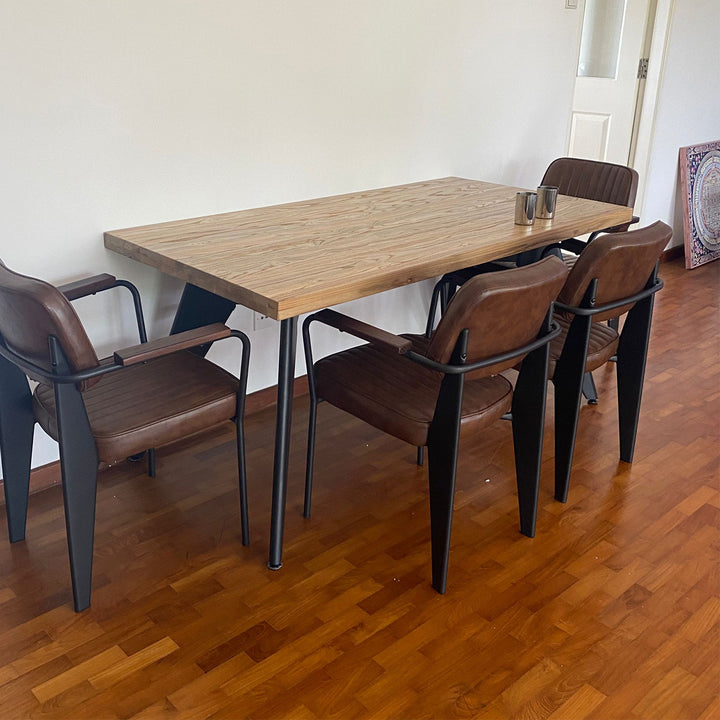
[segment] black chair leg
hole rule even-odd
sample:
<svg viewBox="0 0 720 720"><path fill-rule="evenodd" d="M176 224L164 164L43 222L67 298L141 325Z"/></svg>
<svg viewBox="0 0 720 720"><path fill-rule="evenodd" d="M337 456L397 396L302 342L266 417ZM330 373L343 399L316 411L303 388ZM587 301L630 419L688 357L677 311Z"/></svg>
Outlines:
<svg viewBox="0 0 720 720"><path fill-rule="evenodd" d="M57 384L55 389L66 525L75 611L79 612L87 608L90 604L98 459L96 448L90 429L81 394L73 384Z"/></svg>
<svg viewBox="0 0 720 720"><path fill-rule="evenodd" d="M444 314L450 301L454 295L457 287L454 282L447 280L444 275L436 284L433 289L425 332L425 337L429 338L434 328L438 305L440 305L440 315Z"/></svg>
<svg viewBox="0 0 720 720"><path fill-rule="evenodd" d="M239 375L239 385L236 400L236 413L235 417L236 435L236 444L238 468L241 521L242 543L245 547L250 544L247 487L246 457L245 446L244 425L245 405L250 354L251 349L249 340L245 334L237 332L236 336L240 339L243 346L242 357Z"/></svg>
<svg viewBox="0 0 720 720"><path fill-rule="evenodd" d="M632 463L638 424L649 340L654 295L637 302L628 314L619 343L617 357L618 408L620 451L620 458L625 462Z"/></svg>
<svg viewBox="0 0 720 720"><path fill-rule="evenodd" d="M0 457L2 465L9 536L10 543L23 540L25 536L34 423L32 400L27 379L24 373L4 358L0 357Z"/></svg>
<svg viewBox="0 0 720 720"><path fill-rule="evenodd" d="M156 477L156 457L155 450L156 449L152 448L147 451L148 469L148 476L152 478Z"/></svg>
<svg viewBox="0 0 720 720"><path fill-rule="evenodd" d="M303 514L304 518L310 518L312 497L312 488L316 431L317 407L320 400L316 388L314 372L314 364L311 344L310 327L313 315L304 320L302 328L304 354L308 377L308 386L310 399L306 466L305 489Z"/></svg>
<svg viewBox="0 0 720 720"><path fill-rule="evenodd" d="M594 405L598 404L598 395L592 373L586 372L583 378L582 393L587 400L589 404Z"/></svg>
<svg viewBox="0 0 720 720"><path fill-rule="evenodd" d="M418 466L422 467L424 464L424 447L420 445L417 449L417 457L416 462Z"/></svg>
<svg viewBox="0 0 720 720"><path fill-rule="evenodd" d="M529 537L534 537L536 524L543 442L547 381L548 347L545 346L528 355L523 361L513 395L512 408L512 425L521 533Z"/></svg>
<svg viewBox="0 0 720 720"><path fill-rule="evenodd" d="M451 528L454 500L457 459L457 443L453 443L451 438L438 438L428 443L429 475L429 486L431 525L432 575L432 585L439 593L444 594L446 589L451 533Z"/></svg>
<svg viewBox="0 0 720 720"><path fill-rule="evenodd" d="M317 398L311 395L309 414L308 439L306 465L305 490L303 516L308 519L311 513L312 485L314 466L315 439L316 435L317 402Z"/></svg>
<svg viewBox="0 0 720 720"><path fill-rule="evenodd" d="M449 287L447 283L441 281L440 305L441 309L441 314L444 314L447 308L449 301Z"/></svg>
<svg viewBox="0 0 720 720"><path fill-rule="evenodd" d="M238 469L239 489L241 520L242 544L245 546L249 545L249 524L245 454L244 431L242 416L238 415L235 419L236 433L236 445Z"/></svg>
<svg viewBox="0 0 720 720"><path fill-rule="evenodd" d="M570 474L574 452L579 414L581 394L581 388L568 379L555 382L555 499L561 502L567 502Z"/></svg>
<svg viewBox="0 0 720 720"><path fill-rule="evenodd" d="M445 313L449 304L457 290L457 286L454 281L448 280L443 281L443 287L441 295L441 310L443 315Z"/></svg>
<svg viewBox="0 0 720 720"><path fill-rule="evenodd" d="M441 280L434 285L432 293L426 326L425 335L428 339L431 335L434 327L438 304L439 303L443 285L443 281Z"/></svg>
<svg viewBox="0 0 720 720"><path fill-rule="evenodd" d="M444 375L428 435L428 465L431 526L432 585L439 593L444 594L446 589L457 463L459 443L464 375ZM463 330L452 354L451 363L459 364L466 357L468 330Z"/></svg>
<svg viewBox="0 0 720 720"><path fill-rule="evenodd" d="M558 360L553 378L555 403L555 498L561 502L566 502L567 498L580 409L591 321L588 316L576 316L571 325L561 356Z"/></svg>

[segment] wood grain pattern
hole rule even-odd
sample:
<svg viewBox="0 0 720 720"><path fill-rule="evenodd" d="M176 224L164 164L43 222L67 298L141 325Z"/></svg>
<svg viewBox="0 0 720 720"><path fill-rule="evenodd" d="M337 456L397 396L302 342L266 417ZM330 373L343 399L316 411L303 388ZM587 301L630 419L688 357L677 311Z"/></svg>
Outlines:
<svg viewBox="0 0 720 720"><path fill-rule="evenodd" d="M555 220L537 220L533 226L514 226L515 193L522 189L455 177L287 204L106 232L105 245L110 249L280 320L412 283L465 267L628 221L633 216L631 208L560 195Z"/></svg>
<svg viewBox="0 0 720 720"><path fill-rule="evenodd" d="M158 450L158 482L145 476L143 463L121 463L99 475L93 606L79 616L72 611L61 491L53 487L30 498L27 541L9 545L4 512L0 512L0 715L3 720L109 718L200 720L314 718L557 720L715 720L720 710L720 431L719 262L685 272L681 260L660 267L666 286L657 296L635 463L619 463L615 371L611 364L596 374L601 403L582 406L572 484L567 505L553 500L553 430L550 392L536 538L519 535L510 425L504 422L461 440L448 592L443 597L431 590L427 469L416 467L414 449L323 403L319 408L313 516L302 519L302 497L307 399L297 398L291 450L284 567L277 573L265 568L275 419L272 406L246 419L251 546L241 546L232 426Z"/></svg>

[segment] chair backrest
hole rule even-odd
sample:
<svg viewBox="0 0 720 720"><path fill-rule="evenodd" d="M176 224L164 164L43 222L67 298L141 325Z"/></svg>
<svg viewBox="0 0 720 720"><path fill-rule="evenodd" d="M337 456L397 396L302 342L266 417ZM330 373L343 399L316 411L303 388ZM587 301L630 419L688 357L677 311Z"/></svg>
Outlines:
<svg viewBox="0 0 720 720"><path fill-rule="evenodd" d="M530 343L537 338L551 303L555 300L567 277L567 266L559 259L552 256L530 265L508 270L477 275L462 286L452 298L429 342L426 356L438 362L448 363L461 331L469 329L467 365L496 355L506 353ZM492 375L517 363L523 358L517 357L511 360L495 364L474 372L473 377Z"/></svg>
<svg viewBox="0 0 720 720"><path fill-rule="evenodd" d="M632 207L635 201L638 183L638 172L632 168L616 164L585 159L564 157L554 160L547 168L541 184L545 185L558 186L560 194Z"/></svg>
<svg viewBox="0 0 720 720"><path fill-rule="evenodd" d="M67 358L72 372L98 367L98 358L77 314L65 296L55 287L41 280L19 274L9 269L0 260L0 334L8 348L24 359L51 373L52 369L49 346L49 336L56 336Z"/></svg>
<svg viewBox="0 0 720 720"><path fill-rule="evenodd" d="M580 305L591 281L596 278L598 282L595 306L617 301L636 294L644 288L662 252L672 237L672 229L660 220L643 229L600 236L587 246L577 259L558 298L563 303L576 307ZM631 304L593 316L594 321L601 321L620 316L631 308Z"/></svg>

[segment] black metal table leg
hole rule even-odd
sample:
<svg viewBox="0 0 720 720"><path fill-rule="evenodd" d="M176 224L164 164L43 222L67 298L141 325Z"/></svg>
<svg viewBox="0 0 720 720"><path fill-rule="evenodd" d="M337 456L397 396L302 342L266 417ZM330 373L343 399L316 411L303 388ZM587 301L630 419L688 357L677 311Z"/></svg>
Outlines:
<svg viewBox="0 0 720 720"><path fill-rule="evenodd" d="M282 566L282 551L286 497L295 363L297 317L281 320L280 329L280 350L278 380L278 397L276 420L270 546L268 568L276 570ZM188 283L185 287L171 330L172 334L214 322L226 322L235 305L232 301ZM208 349L209 345L197 349L203 356Z"/></svg>
<svg viewBox="0 0 720 720"><path fill-rule="evenodd" d="M268 567L274 571L282 567L282 551L287 484L287 477L292 409L295 363L297 317L281 320L280 331L280 349L278 379L278 397L276 415L276 424L270 544Z"/></svg>

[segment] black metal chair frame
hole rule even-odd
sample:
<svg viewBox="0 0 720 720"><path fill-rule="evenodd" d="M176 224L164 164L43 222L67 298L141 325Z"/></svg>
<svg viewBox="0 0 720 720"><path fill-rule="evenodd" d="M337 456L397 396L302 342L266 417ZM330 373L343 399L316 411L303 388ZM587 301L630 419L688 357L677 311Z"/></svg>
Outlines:
<svg viewBox="0 0 720 720"><path fill-rule="evenodd" d="M29 362L8 348L0 334L0 457L2 464L9 535L10 542L22 541L25 537L34 424L35 420L28 375L54 386L65 517L75 611L80 612L90 605L98 460L98 455L79 383L127 368L116 356L113 363L103 362L95 368L73 373L59 341L53 335L48 338L53 372ZM250 348L249 338L240 331L228 329L227 337L239 338L243 346L237 396L237 407L235 419L243 545L249 545L249 534L243 424ZM132 283L106 276L114 281L92 292L67 295L72 299L117 286L128 287L133 297L141 344L147 341L139 293ZM202 345L190 340L194 332L173 334L174 346L167 348L166 354ZM151 454L149 473L154 476L155 464Z"/></svg>
<svg viewBox="0 0 720 720"><path fill-rule="evenodd" d="M445 313L448 304L457 288L467 280L463 275L464 270L475 270L474 274L499 271L508 269L507 266L491 261L474 267L447 273L434 285L431 296L430 307L426 327L425 336L430 338L433 328L439 302L441 315ZM639 222L640 217L634 215L629 222L618 226L614 226L592 232L586 242L575 238L571 238L543 247L543 258L550 251L556 248L579 255L591 241L602 234L623 231L631 225Z"/></svg>
<svg viewBox="0 0 720 720"><path fill-rule="evenodd" d="M657 263L643 290L633 296L596 306L598 283L597 277L590 282L579 307L569 306L558 301L554 304L557 310L574 314L560 357L557 361L553 377L555 404L555 499L566 503L575 444L591 328L594 316L635 303L627 314L620 336L616 360L620 451L621 460L630 464L633 460L649 341L655 293L663 287L663 281L657 277L658 267Z"/></svg>
<svg viewBox="0 0 720 720"><path fill-rule="evenodd" d="M433 287L425 333L425 336L429 338L432 332L439 302L441 315L445 313L448 304L455 292L466 280L462 275L463 271L461 270L454 273L446 273ZM543 257L556 248L563 250L569 250L579 255L590 242L598 236L605 233L618 231L618 227L625 227L640 221L638 216L634 216L630 222L621 226L615 226L591 233L586 243L573 237L543 248ZM592 374L587 372L583 378L582 393L587 399L589 404L596 405L599 399ZM507 267L494 262L489 262L475 268L477 274L484 272L493 272L507 269ZM618 326L617 318L607 322L610 326L617 330ZM422 453L418 453L418 464L422 464Z"/></svg>
<svg viewBox="0 0 720 720"><path fill-rule="evenodd" d="M324 310L306 317L302 329L311 403L309 417L304 516L310 516L318 396L314 377L310 330L311 323L320 322L370 342L391 353L398 353L411 361L444 374L428 436L430 513L431 517L432 585L440 593L444 593L446 589L459 440L464 379L466 373L520 356L525 354L512 398L512 423L521 533L534 538L536 522L546 398L547 374L550 341L560 333L560 328L553 320L550 308L537 340L509 352L466 365L469 329L460 332L449 364L438 363L412 350L412 342L331 310Z"/></svg>
<svg viewBox="0 0 720 720"><path fill-rule="evenodd" d="M117 287L125 287L130 293L132 298L138 330L139 340L141 344L147 343L147 335L140 293L135 285L128 281L116 278L108 274L101 274L63 285L56 288L61 292L71 301ZM147 449L148 475L154 478L156 474L155 452L154 448ZM133 461L139 461L144 453L128 458Z"/></svg>

